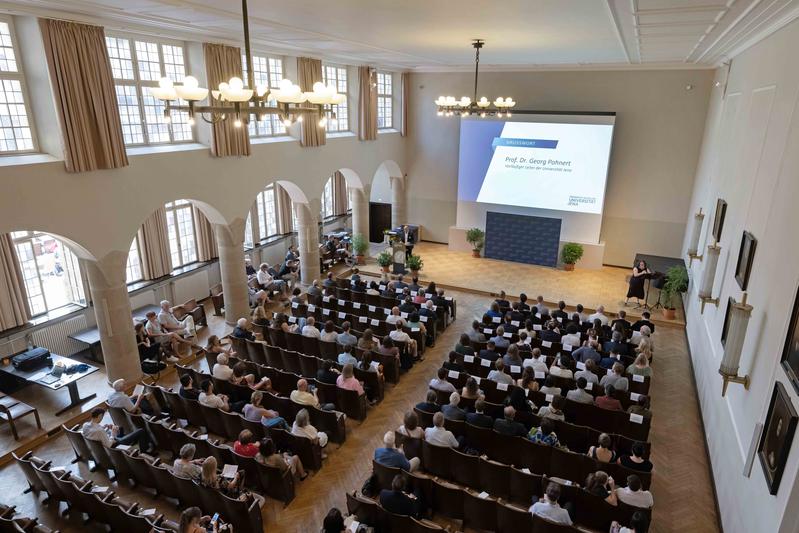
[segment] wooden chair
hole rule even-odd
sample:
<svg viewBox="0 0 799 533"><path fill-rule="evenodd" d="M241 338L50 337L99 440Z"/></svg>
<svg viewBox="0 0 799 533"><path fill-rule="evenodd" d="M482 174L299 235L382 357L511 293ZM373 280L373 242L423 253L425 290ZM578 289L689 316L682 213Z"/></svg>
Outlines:
<svg viewBox="0 0 799 533"><path fill-rule="evenodd" d="M84 439L91 453L91 457L95 464L95 468L107 471L114 471L114 465L110 458L106 449L101 442L88 439ZM116 479L114 476L111 476L112 481Z"/></svg>
<svg viewBox="0 0 799 533"><path fill-rule="evenodd" d="M508 498L510 493L510 488L509 483L511 466L490 460L480 459L478 464L479 468L479 485L467 485L473 487L478 488L478 487L492 495L501 498Z"/></svg>
<svg viewBox="0 0 799 533"><path fill-rule="evenodd" d="M425 441L422 444L422 462L426 472L450 480L452 468L450 462L450 458L452 454L453 450L446 447L435 446Z"/></svg>
<svg viewBox="0 0 799 533"><path fill-rule="evenodd" d="M569 525L559 524L548 520L537 515L532 515L532 533L581 533L581 530Z"/></svg>
<svg viewBox="0 0 799 533"><path fill-rule="evenodd" d="M135 477L126 460L126 452L115 446L106 449L106 451L112 464L113 464L117 482L120 486L127 481L135 481Z"/></svg>
<svg viewBox="0 0 799 533"><path fill-rule="evenodd" d="M151 465L151 471L156 484L155 488L158 494L165 497L173 499L180 502L180 495L177 484L175 481L175 477L165 464Z"/></svg>
<svg viewBox="0 0 799 533"><path fill-rule="evenodd" d="M497 529L497 503L495 499L491 497L483 498L478 497L478 493L468 489L463 491L463 529L466 530L467 526L474 529L496 531Z"/></svg>
<svg viewBox="0 0 799 533"><path fill-rule="evenodd" d="M339 400L337 407L346 414L349 418L361 421L365 420L367 411L367 398L365 394L361 395L356 391L341 388L337 388L337 396Z"/></svg>
<svg viewBox="0 0 799 533"><path fill-rule="evenodd" d="M29 486L22 492L27 493L32 491L37 494L45 489L37 473L32 460L34 456L32 451L28 451L24 455L19 456L14 452L11 453L15 461L23 472L23 473Z"/></svg>
<svg viewBox="0 0 799 533"><path fill-rule="evenodd" d="M438 482L434 484L433 491L432 507L437 513L450 518L461 520L464 518L464 492L459 486L444 482Z"/></svg>
<svg viewBox="0 0 799 533"><path fill-rule="evenodd" d="M450 475L445 476L462 485L473 487L480 487L480 467L481 459L476 455L471 455L462 453L456 450L452 450L450 454Z"/></svg>
<svg viewBox="0 0 799 533"><path fill-rule="evenodd" d="M265 487L265 493L271 497L281 501L287 506L295 497L295 487L293 475L290 470L280 471L280 469L263 465L257 462L252 461L256 463L257 472L260 479L261 485Z"/></svg>
<svg viewBox="0 0 799 533"><path fill-rule="evenodd" d="M365 524L378 524L380 520L380 514L382 510L376 501L359 495L355 492L351 493L346 493L347 509L349 514L356 516L357 520Z"/></svg>
<svg viewBox="0 0 799 533"><path fill-rule="evenodd" d="M30 414L34 415L38 428L42 429L40 417L37 409L27 404L18 401L9 396L0 396L0 422L4 422L8 424L15 440L19 440L19 436L16 425L16 421Z"/></svg>
<svg viewBox="0 0 799 533"><path fill-rule="evenodd" d="M390 491L393 478L403 471L399 468L386 466L372 459L373 469L373 473L376 477L378 486L381 490L385 489Z"/></svg>

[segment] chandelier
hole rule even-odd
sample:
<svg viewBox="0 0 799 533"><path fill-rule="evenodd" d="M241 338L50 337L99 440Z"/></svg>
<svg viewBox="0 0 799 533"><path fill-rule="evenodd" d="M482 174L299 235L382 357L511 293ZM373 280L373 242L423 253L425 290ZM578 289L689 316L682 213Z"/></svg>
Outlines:
<svg viewBox="0 0 799 533"><path fill-rule="evenodd" d="M439 96L435 101L438 116L468 116L474 114L481 117L494 116L500 118L504 116L511 117L511 108L517 104L511 97L497 97L492 103L484 96L478 100L477 95L479 68L479 52L486 41L479 39L473 39L472 44L475 50L474 99L464 96L459 99L453 96Z"/></svg>
<svg viewBox="0 0 799 533"><path fill-rule="evenodd" d="M216 90L211 90L207 105L198 105L209 95L209 89L200 87L197 78L187 75L178 86L170 78L162 77L159 81L159 86L150 88L150 95L164 102L163 119L169 124L172 112L183 112L188 114L188 125L194 125L197 114L206 122L213 123L232 118L234 127L239 128L250 121L251 116L263 121L267 115L278 115L284 126L289 127L296 122L302 122L304 115L318 116L318 127L324 128L329 118L336 118L332 106L344 103L345 95L338 93L334 85L325 85L321 82L314 83L312 92L303 92L299 86L287 79L281 79L278 88L270 88L265 84L255 84L250 45L247 0L242 0L242 11L247 83L236 75L227 82L221 82ZM180 100L186 101L186 105L181 105Z"/></svg>

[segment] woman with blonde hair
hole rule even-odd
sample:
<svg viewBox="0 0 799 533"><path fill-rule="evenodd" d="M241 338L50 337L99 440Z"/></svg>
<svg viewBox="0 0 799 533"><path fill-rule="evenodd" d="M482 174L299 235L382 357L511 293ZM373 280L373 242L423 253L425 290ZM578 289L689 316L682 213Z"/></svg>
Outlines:
<svg viewBox="0 0 799 533"><path fill-rule="evenodd" d="M258 326L264 327L269 325L269 317L268 312L263 305L259 304L253 310L251 316L251 322Z"/></svg>
<svg viewBox="0 0 799 533"><path fill-rule="evenodd" d="M219 478L217 470L217 459L213 456L209 456L202 462L202 473L200 481L200 485L210 488L216 489L233 498L244 498L241 488L243 485L243 473L240 469L231 480Z"/></svg>
<svg viewBox="0 0 799 533"><path fill-rule="evenodd" d="M627 374L636 375L640 375L646 377L652 377L652 369L649 364L649 356L647 352L641 351L637 356L634 362L627 367L626 372Z"/></svg>

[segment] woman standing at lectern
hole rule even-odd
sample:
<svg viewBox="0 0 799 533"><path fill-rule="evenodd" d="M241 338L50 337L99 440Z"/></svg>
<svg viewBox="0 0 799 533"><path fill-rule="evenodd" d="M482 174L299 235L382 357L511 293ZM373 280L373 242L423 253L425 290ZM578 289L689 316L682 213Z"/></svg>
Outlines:
<svg viewBox="0 0 799 533"><path fill-rule="evenodd" d="M633 267L632 274L629 283L629 287L625 302L625 306L631 297L635 297L640 306L640 299L645 297L645 289L644 287L645 275L652 273L645 261L641 260Z"/></svg>

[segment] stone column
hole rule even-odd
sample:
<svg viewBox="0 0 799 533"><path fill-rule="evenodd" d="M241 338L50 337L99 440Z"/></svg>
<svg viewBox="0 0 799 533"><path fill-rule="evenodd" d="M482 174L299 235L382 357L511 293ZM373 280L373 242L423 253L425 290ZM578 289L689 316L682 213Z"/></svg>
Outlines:
<svg viewBox="0 0 799 533"><path fill-rule="evenodd" d="M127 251L114 251L98 261L83 260L86 272L97 324L99 331L107 378L109 383L121 378L134 382L138 382L142 374L132 320L132 311L127 289L126 278Z"/></svg>
<svg viewBox="0 0 799 533"><path fill-rule="evenodd" d="M248 318L250 313L247 283L244 264L244 252L243 245L245 220L237 219L230 225L220 224L213 224L218 248L221 280L224 294L225 322L229 325L234 325L238 319L243 317Z"/></svg>
<svg viewBox="0 0 799 533"><path fill-rule="evenodd" d="M368 186L361 188L348 187L348 191L350 198L350 203L352 210L352 227L353 235L358 234L362 234L368 241L369 237L369 191Z"/></svg>
<svg viewBox="0 0 799 533"><path fill-rule="evenodd" d="M404 183L404 179L401 177L390 177L391 191L391 199L392 211L391 216L392 229L396 228L406 223L406 199Z"/></svg>
<svg viewBox="0 0 799 533"><path fill-rule="evenodd" d="M304 285L310 285L313 280L320 278L320 265L318 227L317 217L313 213L318 213L320 209L314 209L308 204L303 204L295 202L294 206L297 211L297 223L298 245L300 257L300 271L301 283Z"/></svg>

